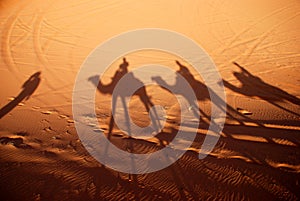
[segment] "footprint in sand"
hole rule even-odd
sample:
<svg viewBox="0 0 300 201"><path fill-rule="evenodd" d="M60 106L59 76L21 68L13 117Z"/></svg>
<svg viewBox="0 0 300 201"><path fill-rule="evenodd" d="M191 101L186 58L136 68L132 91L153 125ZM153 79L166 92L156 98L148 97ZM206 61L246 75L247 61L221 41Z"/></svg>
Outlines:
<svg viewBox="0 0 300 201"><path fill-rule="evenodd" d="M0 139L0 143L4 145L12 145L18 148L24 148L22 149L33 148L29 145L25 144L22 138L18 137L19 138L2 137Z"/></svg>

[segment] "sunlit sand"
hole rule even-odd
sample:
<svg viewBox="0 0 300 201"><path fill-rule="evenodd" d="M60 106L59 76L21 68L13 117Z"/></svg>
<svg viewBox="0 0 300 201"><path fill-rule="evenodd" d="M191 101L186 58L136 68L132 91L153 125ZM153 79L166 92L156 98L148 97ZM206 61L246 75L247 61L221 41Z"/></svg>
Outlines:
<svg viewBox="0 0 300 201"><path fill-rule="evenodd" d="M42 1L34 0L14 1L2 0L0 4L0 82L0 200L209 200L296 200L300 198L300 75L299 71L300 57L300 2L296 0L195 1L85 1ZM171 30L183 34L198 43L211 56L223 80L227 101L227 117L220 139L212 152L203 161L197 158L210 123L211 103L207 87L202 78L190 64L180 57L163 51L145 50L133 52L116 59L102 76L100 84L97 76L87 80L97 89L95 110L97 115L98 125L87 115L84 120L95 132L104 133L114 145L123 150L134 153L152 153L165 147L173 140L180 128L190 133L192 127L188 124L180 126L180 109L175 95L185 95L183 91L171 92L155 84L165 83L176 88L176 82L173 75L161 72L159 76L153 77L153 84L139 89L129 102L129 115L137 126L145 127L150 123L149 110L154 105L161 105L166 113L153 114L155 118L167 120L158 135L137 139L120 130L111 116L112 91L119 79L127 73L143 65L154 64L166 66L181 74L195 91L197 99L196 103L189 102L191 111L194 103L199 105L201 117L190 121L200 121L196 138L185 154L177 162L162 170L148 174L134 175L117 172L96 161L84 148L77 134L72 113L72 94L76 76L82 64L93 49L103 42L123 32L144 28L158 28ZM118 107L112 109L121 110L125 108Z"/></svg>

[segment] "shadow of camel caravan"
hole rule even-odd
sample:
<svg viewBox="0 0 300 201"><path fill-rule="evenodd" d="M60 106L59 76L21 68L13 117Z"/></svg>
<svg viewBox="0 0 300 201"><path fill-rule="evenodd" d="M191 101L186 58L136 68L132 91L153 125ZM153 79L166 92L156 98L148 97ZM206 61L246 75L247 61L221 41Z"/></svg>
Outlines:
<svg viewBox="0 0 300 201"><path fill-rule="evenodd" d="M75 126L82 143L91 155L102 164L120 172L134 174L140 174L154 172L167 167L173 163L181 157L191 145L197 133L198 126L193 127L191 132L187 133L183 130L179 130L175 138L171 141L169 145L156 152L148 154L135 154L124 151L111 144L103 132L97 132L92 128L87 125L86 117L89 117L89 123L98 124L95 112L95 93L98 86L92 83L98 83L106 69L109 66L117 59L131 52L148 49L168 52L182 58L194 67L197 72L201 75L205 83L208 87L208 91L212 102L212 109L211 122L205 139L199 154L199 158L203 159L212 151L218 140L224 124L226 113L226 106L225 93L222 81L215 65L209 56L197 43L183 35L172 31L159 29L141 29L123 33L104 42L94 49L82 65L75 82L73 93L73 115L75 122ZM153 72L147 81L141 80L138 76L127 73L121 78L113 91L113 97L123 93L121 85L127 80L140 80L142 85L146 85L150 83L155 84L151 78L161 75L157 72ZM192 102L197 101L195 93L191 87L186 87ZM180 104L182 110L184 105L189 103L183 98L177 99ZM199 57L191 58L190 56L191 52L196 53ZM153 65L148 65L140 68L153 68ZM181 122L190 120L189 118L185 119L181 116ZM135 89L127 88L133 95ZM118 98L116 104L124 104ZM190 115L196 115L198 114L190 110ZM86 100L90 100L89 104L83 104ZM117 120L114 115L114 120L119 127ZM185 80L180 74L175 72L175 75L180 76ZM167 67L157 66L161 69ZM198 117L198 123L199 125L200 117ZM189 86L187 81L185 86ZM200 110L195 107L195 111ZM129 127L125 124L124 128ZM132 126L139 127L136 125L129 125ZM122 62L127 65L125 61ZM151 107L157 109L158 107ZM218 98L214 95L217 94Z"/></svg>

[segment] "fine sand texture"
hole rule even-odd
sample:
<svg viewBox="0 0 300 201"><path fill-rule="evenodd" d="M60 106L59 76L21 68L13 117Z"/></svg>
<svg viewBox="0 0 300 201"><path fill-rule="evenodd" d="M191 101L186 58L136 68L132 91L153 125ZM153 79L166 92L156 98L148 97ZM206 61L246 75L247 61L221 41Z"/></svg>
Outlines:
<svg viewBox="0 0 300 201"><path fill-rule="evenodd" d="M117 0L106 1L86 0L75 1L35 0L0 0L0 201L44 201L140 200L300 200L300 0L245 0L241 1L193 0L184 1L176 0L157 1ZM165 169L147 174L127 174L113 170L95 160L85 148L78 137L72 112L72 95L77 73L88 55L101 43L123 32L144 28L160 28L174 31L184 35L198 43L210 56L222 77L226 93L227 115L223 131L213 151L205 158L200 160L198 154L210 124L212 102L206 84L191 64L178 56L164 51L142 50L132 52L115 59L101 76L101 82L97 82L100 75L91 76L87 81L96 88L95 110L99 126L94 124L89 115L85 116L87 125L100 133L104 133L112 144L125 151L148 154L161 150L173 140L180 129L190 133L192 127L188 124L180 125L181 112L176 96L185 96L184 92L179 90L172 92L158 85L165 83L176 89L176 82L170 74L157 72L158 76L153 77L153 84L141 88L131 97L128 108L111 106L113 90L123 75L146 64L163 65L182 75L195 92L201 116L195 140L180 159ZM167 120L161 131L149 138L141 139L129 136L119 128L111 117L112 110L121 111L127 109L133 122L141 127L149 125L149 109L154 105L162 105L166 112L158 117ZM92 100L86 100L82 105L89 104ZM196 57L195 53L191 52L191 57ZM141 81L135 76L134 81Z"/></svg>

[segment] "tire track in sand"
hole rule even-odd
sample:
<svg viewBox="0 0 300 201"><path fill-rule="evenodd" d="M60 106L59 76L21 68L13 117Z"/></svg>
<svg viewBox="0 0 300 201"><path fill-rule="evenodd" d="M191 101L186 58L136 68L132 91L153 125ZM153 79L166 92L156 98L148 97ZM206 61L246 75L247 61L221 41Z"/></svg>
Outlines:
<svg viewBox="0 0 300 201"><path fill-rule="evenodd" d="M48 6L47 9L41 10L38 11L37 14L36 20L35 20L33 28L33 46L37 57L41 63L42 64L41 71L44 71L47 75L48 78L49 76L53 78L55 77L57 82L62 84L62 80L57 80L58 78L52 70L49 61L45 55L45 54L43 51L43 50L40 39L41 39L41 32L42 26L44 19L45 15L50 8L50 6ZM51 83L48 79L44 79L44 80L46 84L50 89L54 91L55 89L55 85Z"/></svg>
<svg viewBox="0 0 300 201"><path fill-rule="evenodd" d="M20 75L19 74L19 70L14 60L11 48L11 38L13 30L22 11L26 6L26 2L22 4L21 4L14 14L8 17L6 22L2 30L2 39L1 37L2 43L2 48L1 52L3 61L7 64L8 68L8 69L15 77L18 81L22 82L22 79Z"/></svg>
<svg viewBox="0 0 300 201"><path fill-rule="evenodd" d="M236 40L237 41L244 33L246 33L250 30L255 26L261 22L279 13L280 13L286 9L290 7L291 7L291 5L287 5L287 6L280 8L264 16L259 19L254 23L249 26L245 29L236 34L235 35L230 42L226 45L224 47L221 51L220 54L222 54L227 50L232 48L232 46ZM235 46L238 45L237 43Z"/></svg>
<svg viewBox="0 0 300 201"><path fill-rule="evenodd" d="M259 46L274 30L287 22L299 16L300 14L299 12L294 15L288 18L287 18L280 22L276 24L272 27L266 32L260 36L258 40L254 45L255 46L252 46L246 55L247 55L245 59L246 60L248 59Z"/></svg>

